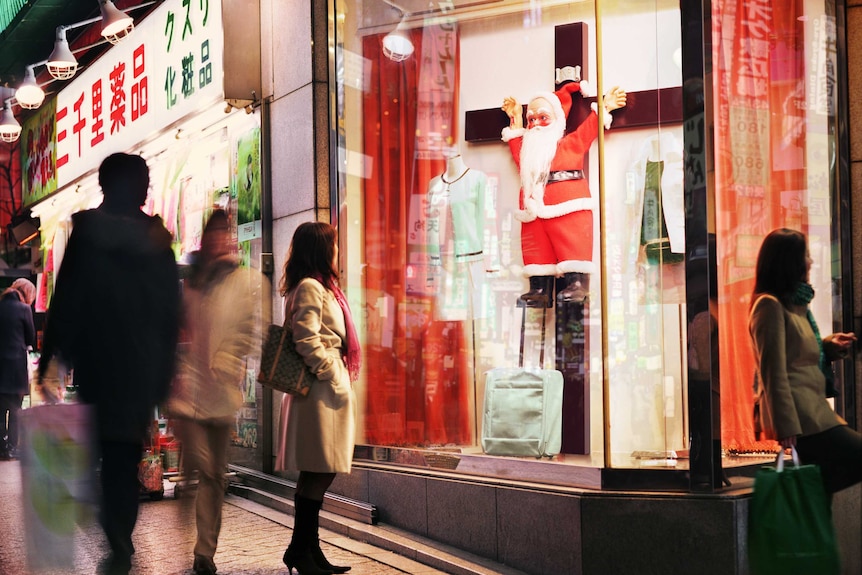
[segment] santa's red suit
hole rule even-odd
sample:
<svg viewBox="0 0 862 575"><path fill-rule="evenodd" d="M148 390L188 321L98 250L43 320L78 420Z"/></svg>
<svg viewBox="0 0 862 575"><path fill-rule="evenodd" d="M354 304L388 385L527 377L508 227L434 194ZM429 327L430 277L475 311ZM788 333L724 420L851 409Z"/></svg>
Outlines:
<svg viewBox="0 0 862 575"><path fill-rule="evenodd" d="M585 155L598 135L598 117L593 103L593 111L575 130L560 139L550 167L551 176L545 184L536 187L527 194L521 187L518 212L514 216L522 222L521 237L525 276L551 276L574 272L593 273L593 211L596 205L583 172ZM570 82L554 93L539 93L534 98L544 98L557 110L557 122L567 117L572 105L572 93L580 90L583 83ZM503 131L503 141L508 142L513 157L520 171L521 149L525 130L506 127Z"/></svg>

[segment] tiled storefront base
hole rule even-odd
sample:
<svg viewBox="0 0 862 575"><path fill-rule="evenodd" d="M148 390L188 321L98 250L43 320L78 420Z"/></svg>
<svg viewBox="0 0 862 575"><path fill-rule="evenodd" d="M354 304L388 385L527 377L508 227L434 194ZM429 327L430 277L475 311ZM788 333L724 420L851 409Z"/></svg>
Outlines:
<svg viewBox="0 0 862 575"><path fill-rule="evenodd" d="M374 505L378 522L477 555L530 574L541 575L675 574L720 575L748 575L746 542L752 481L736 477L732 487L715 494L622 492L569 489L557 490L546 486L472 480L451 474L417 474L394 469L357 466L350 476L338 476L332 492ZM862 574L862 487L857 486L836 495L833 507L845 575Z"/></svg>

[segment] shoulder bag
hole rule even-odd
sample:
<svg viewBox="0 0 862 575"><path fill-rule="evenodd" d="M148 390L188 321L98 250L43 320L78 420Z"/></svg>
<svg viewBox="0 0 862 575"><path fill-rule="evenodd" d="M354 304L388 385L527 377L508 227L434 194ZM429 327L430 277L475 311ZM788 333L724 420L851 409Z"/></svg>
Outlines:
<svg viewBox="0 0 862 575"><path fill-rule="evenodd" d="M275 390L292 395L307 396L316 377L312 374L301 355L297 352L289 325L289 315L285 314L286 318L283 326L275 324L270 325L263 345L261 357L261 368L257 378L258 382Z"/></svg>

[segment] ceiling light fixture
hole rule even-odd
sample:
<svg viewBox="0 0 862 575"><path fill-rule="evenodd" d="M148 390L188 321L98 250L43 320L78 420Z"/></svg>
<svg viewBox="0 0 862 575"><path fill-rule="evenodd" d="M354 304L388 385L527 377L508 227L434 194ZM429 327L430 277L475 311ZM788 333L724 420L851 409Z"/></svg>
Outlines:
<svg viewBox="0 0 862 575"><path fill-rule="evenodd" d="M66 30L72 27L61 25L56 28L55 44L54 49L47 60L47 67L49 72L52 77L58 80L64 80L72 78L77 71L78 63L71 51L66 36Z"/></svg>
<svg viewBox="0 0 862 575"><path fill-rule="evenodd" d="M38 65L47 63L47 61L27 66L24 79L15 93L15 99L22 108L29 109L36 109L41 105L45 98L45 94L41 87L37 84L34 71L34 67Z"/></svg>
<svg viewBox="0 0 862 575"><path fill-rule="evenodd" d="M113 44L117 44L134 30L134 21L132 17L117 8L111 0L99 0L102 24L101 35Z"/></svg>
<svg viewBox="0 0 862 575"><path fill-rule="evenodd" d="M68 25L61 25L56 28L56 36L54 49L47 61L47 65L50 75L58 80L67 80L74 76L78 67L78 62L70 49L66 36L66 31L86 25L98 22L102 23L101 34L104 39L113 44L117 44L134 30L134 20L125 12L118 9L111 0L98 0L101 15ZM127 10L140 8L154 4L157 1L154 0L137 5Z"/></svg>
<svg viewBox="0 0 862 575"><path fill-rule="evenodd" d="M394 30L388 34L383 39L383 50L386 57L395 62L402 62L411 56L414 50L414 46L407 31L406 19L409 15L403 8L388 0L381 0L386 4L398 11L401 15L400 21Z"/></svg>
<svg viewBox="0 0 862 575"><path fill-rule="evenodd" d="M2 114L0 114L0 140L7 143L11 143L18 140L22 129L11 110L11 99L6 99L5 102Z"/></svg>

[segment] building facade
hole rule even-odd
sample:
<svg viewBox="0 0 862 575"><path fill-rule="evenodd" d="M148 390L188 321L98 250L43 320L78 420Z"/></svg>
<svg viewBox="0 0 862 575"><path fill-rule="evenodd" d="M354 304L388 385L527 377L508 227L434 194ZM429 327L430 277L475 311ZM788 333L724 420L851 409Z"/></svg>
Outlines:
<svg viewBox="0 0 862 575"><path fill-rule="evenodd" d="M853 1L592 2L323 0L184 3L166 0L138 25L137 42L112 48L24 123L24 196L42 225L42 306L49 305L51 264L60 262L70 213L98 203L93 170L108 151L138 151L148 157L157 187L147 208L175 226L179 260L194 249L207 209L220 204L236 216L236 238L245 263L269 273L275 287L295 227L313 218L339 226L342 282L359 326L364 351L354 472L336 480L332 492L374 506L378 520L531 573L685 572L694 563L710 574L747 573L745 538L752 475L777 447L754 436L747 314L759 241L774 227L798 228L810 237L816 320L833 331L860 331L860 257L862 134L854 68L861 52L862 5ZM245 404L239 415L230 459L240 482L287 486L296 477L273 469L281 396L254 383L255 364L249 364ZM859 486L840 495L836 514L847 573L859 572ZM835 409L857 428L862 417L862 361L837 364ZM101 139L116 114L95 104L127 64L130 99L128 123ZM535 137L555 121L567 121L566 136ZM274 289L271 300L274 322L283 320L283 300ZM554 175L537 183L530 168L547 164ZM151 98L139 98L147 77ZM56 171L45 179L41 159Z"/></svg>
<svg viewBox="0 0 862 575"><path fill-rule="evenodd" d="M284 254L296 222L313 217L338 223L343 237L342 270L353 308L362 310L367 367L356 472L335 482L337 492L378 505L381 520L531 572L634 572L645 554L661 557L657 573L703 556L704 546L678 545L683 533L705 534L705 524L725 532L710 547L717 573L744 573L748 489L722 489L721 472L735 485L750 486L752 456L773 449L753 436L750 397L752 365L746 327L755 255L763 236L776 226L802 229L811 240L819 323L846 330L858 327L856 223L859 219L852 102L855 6L838 3L649 3L472 3L314 2L308 9L261 3L264 19L279 24L271 39L273 144L274 189L273 223L275 252ZM535 365L542 346L542 309L518 307L519 295L528 291L518 196L522 180L501 133L508 121L500 109L507 95L525 106L532 96L560 89L565 67L576 65L589 86L576 96L571 130L588 116L588 104L618 85L629 93L626 107L616 111L609 130L600 130L583 164L593 200L591 267L575 269L589 294L588 306L567 326L557 319L569 312L552 302L546 312L544 368L563 371L565 381L561 454L542 460L489 455L485 395L491 370L518 366L521 321L527 325L523 357ZM486 176L480 201L486 218L471 225L482 230L481 257L458 259L459 223L455 206L455 180L467 167ZM857 360L837 367L843 390L834 408L855 426L860 416ZM698 313L709 309L712 299L719 330L708 334L707 359L695 347ZM850 518L849 569L858 564L859 523ZM658 516L670 551L642 530ZM625 534L614 545L594 532ZM435 200L452 219L441 223ZM406 37L413 49L388 40ZM474 510L469 519L457 519L464 508ZM574 384L579 407L568 402ZM447 171L460 155L461 171ZM308 60L294 55L310 46Z"/></svg>

